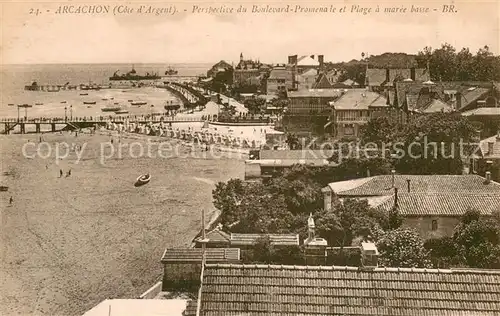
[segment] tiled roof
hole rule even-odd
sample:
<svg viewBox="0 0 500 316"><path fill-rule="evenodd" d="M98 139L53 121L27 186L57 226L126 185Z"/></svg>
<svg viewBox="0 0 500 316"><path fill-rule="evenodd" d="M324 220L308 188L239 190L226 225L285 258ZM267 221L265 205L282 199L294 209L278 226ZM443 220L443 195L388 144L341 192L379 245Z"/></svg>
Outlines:
<svg viewBox="0 0 500 316"><path fill-rule="evenodd" d="M500 116L500 108L495 108L485 107L481 107L483 108L479 108L463 112L462 113L463 116Z"/></svg>
<svg viewBox="0 0 500 316"><path fill-rule="evenodd" d="M500 211L500 193L494 194L469 194L465 193L457 194L432 194L410 193L398 194L398 203L401 214L405 216L417 216L421 215L432 216L463 216L467 211L472 209L480 211L482 215L490 215L495 211ZM394 205L394 196L392 196L377 207L382 210L388 211L392 209Z"/></svg>
<svg viewBox="0 0 500 316"><path fill-rule="evenodd" d="M446 270L398 268L376 268L372 270L364 270L353 267L289 266L207 264L204 271L201 298L201 316L238 315L247 315L258 316L263 315L286 316L313 315L395 315L418 316L497 315L500 310L500 271Z"/></svg>
<svg viewBox="0 0 500 316"><path fill-rule="evenodd" d="M272 245L299 245L299 234L245 234L231 233L231 245L238 246L249 245L253 245L259 238L263 237L268 236Z"/></svg>
<svg viewBox="0 0 500 316"><path fill-rule="evenodd" d="M345 110L350 109L363 110L367 110L371 107L383 107L387 106L387 99L383 96L377 93L369 91L365 89L352 89L345 92L334 104L335 110Z"/></svg>
<svg viewBox="0 0 500 316"><path fill-rule="evenodd" d="M306 159L304 160L315 159L326 159L330 158L333 154L333 150L260 150L260 159L277 159L286 160L290 159L297 160Z"/></svg>
<svg viewBox="0 0 500 316"><path fill-rule="evenodd" d="M366 70L366 79L369 86L380 86L387 83L386 80L386 70L384 69L377 69L371 68Z"/></svg>
<svg viewBox="0 0 500 316"><path fill-rule="evenodd" d="M313 89L332 89L333 87L332 85L325 74L323 72L317 79L313 86Z"/></svg>
<svg viewBox="0 0 500 316"><path fill-rule="evenodd" d="M496 135L480 141L480 147L483 157L488 158L495 158L500 159L500 138L498 138L498 135ZM493 143L493 152L489 154L489 143Z"/></svg>
<svg viewBox="0 0 500 316"><path fill-rule="evenodd" d="M407 79L411 77L411 69L389 69L389 80L387 82L386 69L369 68L366 72L366 76L369 86L393 86L393 82L397 77L401 77L403 79ZM429 80L430 78L428 71L424 68L415 69L415 81L421 81L421 82Z"/></svg>
<svg viewBox="0 0 500 316"><path fill-rule="evenodd" d="M467 108L468 106L477 101L490 92L492 90L489 88L476 88L473 90L467 90L463 91L461 96L462 100L461 102L461 106L459 110Z"/></svg>
<svg viewBox="0 0 500 316"><path fill-rule="evenodd" d="M491 193L500 194L500 184L492 181L489 185L484 184L485 179L477 175L394 175L395 187L400 188L400 192L407 191L407 179L410 179L410 192L415 193L437 194L444 193ZM392 185L392 175L381 175L368 178L329 183L330 188L339 196L347 197L350 196L370 196L389 195L393 194ZM345 186L348 189L341 189Z"/></svg>
<svg viewBox="0 0 500 316"><path fill-rule="evenodd" d="M185 311L184 311L182 316L196 316L197 308L197 300L189 300L187 303Z"/></svg>
<svg viewBox="0 0 500 316"><path fill-rule="evenodd" d="M164 253L161 260L162 263L187 262L201 262L202 260L203 249L197 248L167 248ZM240 249L236 248L206 248L206 262L238 262L240 259Z"/></svg>
<svg viewBox="0 0 500 316"><path fill-rule="evenodd" d="M328 89L307 89L309 90L290 91L288 92L288 96L289 98L300 97L318 97L333 98L338 97L342 94L340 90Z"/></svg>
<svg viewBox="0 0 500 316"><path fill-rule="evenodd" d="M421 82L402 82L396 82L396 88L397 104L399 108L404 108L405 104L408 110L415 110L427 113L433 110L432 108L434 107L441 111L441 108L451 108L450 104L445 106L443 101L444 97L442 86L434 85L430 86ZM429 88L428 96L427 97L424 88ZM441 102L433 104L433 99Z"/></svg>
<svg viewBox="0 0 500 316"><path fill-rule="evenodd" d="M428 113L445 112L450 112L453 110L452 106L440 100L434 99L420 111L424 113Z"/></svg>

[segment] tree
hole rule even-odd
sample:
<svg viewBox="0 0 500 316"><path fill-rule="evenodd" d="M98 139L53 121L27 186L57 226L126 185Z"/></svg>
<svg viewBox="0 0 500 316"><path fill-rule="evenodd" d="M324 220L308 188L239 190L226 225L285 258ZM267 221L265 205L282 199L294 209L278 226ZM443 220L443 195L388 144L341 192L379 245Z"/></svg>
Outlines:
<svg viewBox="0 0 500 316"><path fill-rule="evenodd" d="M362 142L365 143L373 142L378 143L386 143L393 142L399 134L398 135L398 130L404 128L398 122L390 117L385 116L381 116L370 120L369 122L361 127Z"/></svg>
<svg viewBox="0 0 500 316"><path fill-rule="evenodd" d="M454 230L453 238L457 251L461 256L462 260L470 267L481 268L500 268L500 226L497 220L493 218L480 218L477 211L467 211L462 221Z"/></svg>
<svg viewBox="0 0 500 316"><path fill-rule="evenodd" d="M403 218L399 211L398 207L394 207L389 211L388 218L388 225L387 229L392 230L400 228L403 222Z"/></svg>
<svg viewBox="0 0 500 316"><path fill-rule="evenodd" d="M377 218L371 210L366 200L348 199L342 203L338 203L330 210L323 210L315 214L316 224L316 230L318 234L327 240L330 245L343 246L350 246L355 238L360 237L364 239L377 239L380 229L380 225Z"/></svg>
<svg viewBox="0 0 500 316"><path fill-rule="evenodd" d="M266 101L265 99L259 98L253 97L255 98L251 98L244 101L244 106L248 109L249 113L254 114L258 114L262 112L264 108Z"/></svg>
<svg viewBox="0 0 500 316"><path fill-rule="evenodd" d="M428 61L431 75L431 80L436 81L493 81L500 80L500 57L492 54L487 46L480 48L476 54L472 55L468 48L462 48L457 54L457 50L449 44L445 43L438 49L433 50L431 47L426 47L418 53L417 59L420 67L426 67Z"/></svg>
<svg viewBox="0 0 500 316"><path fill-rule="evenodd" d="M364 129L365 133L361 141L362 146L373 141L380 149L385 148L387 152L379 152L385 157L391 157L396 154L395 167L399 172L409 174L461 174L463 167L463 148L461 144L473 141L476 134L477 126L459 114L451 113L435 113L427 115L416 116L404 125L390 120L381 118L370 121Z"/></svg>
<svg viewBox="0 0 500 316"><path fill-rule="evenodd" d="M398 229L389 231L376 243L380 254L379 261L382 265L390 267L422 267L420 268L430 267L430 262L427 250L424 248L423 241L417 232L409 229L398 228Z"/></svg>
<svg viewBox="0 0 500 316"><path fill-rule="evenodd" d="M458 255L456 247L454 240L450 237L446 236L441 238L436 238L427 240L424 244L424 246L429 252L430 259L432 263L433 267L438 268L450 268L448 267L459 265L460 260L457 255Z"/></svg>
<svg viewBox="0 0 500 316"><path fill-rule="evenodd" d="M245 183L240 179L230 179L227 183L221 182L217 183L215 188L212 192L214 206L221 211L221 221L224 225L228 225L233 223L238 220L239 216L238 212L239 212L238 208L244 196L245 192Z"/></svg>

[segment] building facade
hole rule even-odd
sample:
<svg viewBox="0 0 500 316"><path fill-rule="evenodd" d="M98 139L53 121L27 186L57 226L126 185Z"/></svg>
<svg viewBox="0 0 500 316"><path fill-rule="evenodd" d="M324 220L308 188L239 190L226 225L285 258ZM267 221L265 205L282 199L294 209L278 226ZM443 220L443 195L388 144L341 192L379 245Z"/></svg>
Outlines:
<svg viewBox="0 0 500 316"><path fill-rule="evenodd" d="M372 116L380 116L389 109L388 101L385 97L377 93L363 89L350 89L343 92L341 97L337 101L331 102L333 111L332 114L332 119L334 126L334 134L336 138L356 138L360 136L362 126L368 123Z"/></svg>
<svg viewBox="0 0 500 316"><path fill-rule="evenodd" d="M324 198L324 209L332 209L332 204L336 201L342 202L345 198L366 199L371 207L387 212L395 207L403 217L403 226L416 229L423 238L437 238L451 235L455 226L460 222L463 215L469 210L473 209L478 211L484 216L490 216L500 209L500 184L491 179L491 174L487 173L485 177L474 175L398 175L392 174L331 183L322 190Z"/></svg>

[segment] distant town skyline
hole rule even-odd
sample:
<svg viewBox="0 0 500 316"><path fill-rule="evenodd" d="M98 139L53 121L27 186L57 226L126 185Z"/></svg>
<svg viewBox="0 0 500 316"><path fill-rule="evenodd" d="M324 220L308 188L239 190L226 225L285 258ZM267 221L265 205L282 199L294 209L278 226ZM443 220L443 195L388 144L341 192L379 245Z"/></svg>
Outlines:
<svg viewBox="0 0 500 316"><path fill-rule="evenodd" d="M64 14L45 13L35 16L29 14L30 4L22 3L3 4L3 48L0 52L4 64L76 63L214 63L220 60L237 63L242 52L245 59L256 59L268 63L286 63L288 55L325 55L325 61L338 62L361 58L361 53L376 55L388 52L399 52L415 54L426 46L437 48L446 42L457 48L467 47L474 53L486 44L494 54L499 55L499 0L476 3L471 2L455 3L458 8L458 13L400 14L364 14L350 13L344 15L312 14L263 14L217 15L182 13L171 16L163 16ZM58 5L50 3L42 3L40 9L54 11ZM339 6L343 3L325 2L325 5L335 4Z"/></svg>

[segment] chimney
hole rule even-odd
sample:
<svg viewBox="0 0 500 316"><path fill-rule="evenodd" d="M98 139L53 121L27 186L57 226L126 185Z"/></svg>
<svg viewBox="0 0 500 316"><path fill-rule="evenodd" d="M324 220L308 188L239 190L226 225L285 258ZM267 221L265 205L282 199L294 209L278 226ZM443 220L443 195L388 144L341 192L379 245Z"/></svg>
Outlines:
<svg viewBox="0 0 500 316"><path fill-rule="evenodd" d="M494 142L488 142L488 150L487 154L489 155L493 155L494 146Z"/></svg>
<svg viewBox="0 0 500 316"><path fill-rule="evenodd" d="M365 268L376 268L378 265L378 257L379 253L377 248L375 244L371 242L363 242L361 243L362 267Z"/></svg>
<svg viewBox="0 0 500 316"><path fill-rule="evenodd" d="M491 172L489 171L487 171L485 175L485 179L486 178L484 183L487 185L491 183Z"/></svg>
<svg viewBox="0 0 500 316"><path fill-rule="evenodd" d="M319 69L321 71L325 70L324 69L324 55L318 55Z"/></svg>
<svg viewBox="0 0 500 316"><path fill-rule="evenodd" d="M411 67L413 68L410 68L410 79L414 81L416 80L416 72L415 67Z"/></svg>
<svg viewBox="0 0 500 316"><path fill-rule="evenodd" d="M457 91L456 96L456 110L460 110L460 109L462 106L462 95L460 91Z"/></svg>
<svg viewBox="0 0 500 316"><path fill-rule="evenodd" d="M390 69L388 68L386 68L386 83L389 83L390 81Z"/></svg>
<svg viewBox="0 0 500 316"><path fill-rule="evenodd" d="M394 208L399 208L398 193L398 188L394 188Z"/></svg>
<svg viewBox="0 0 500 316"><path fill-rule="evenodd" d="M412 192L411 191L411 180L409 179L406 180L407 182L408 193Z"/></svg>
<svg viewBox="0 0 500 316"><path fill-rule="evenodd" d="M393 169L392 171L391 169L392 181L392 188L395 188L395 175L396 171Z"/></svg>
<svg viewBox="0 0 500 316"><path fill-rule="evenodd" d="M328 186L326 187L325 187L321 190L323 194L324 200L324 209L325 211L329 211L331 210L332 202L332 191L330 187Z"/></svg>
<svg viewBox="0 0 500 316"><path fill-rule="evenodd" d="M290 65L294 64L294 60L293 57L295 56L288 56L288 64Z"/></svg>
<svg viewBox="0 0 500 316"><path fill-rule="evenodd" d="M315 55L310 55L310 58L315 59Z"/></svg>

